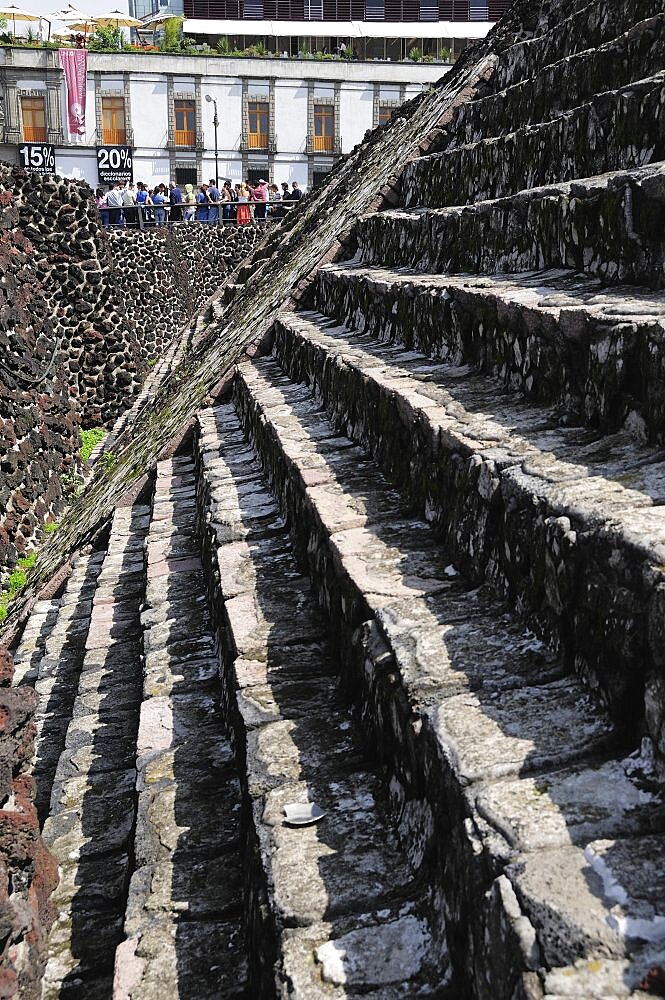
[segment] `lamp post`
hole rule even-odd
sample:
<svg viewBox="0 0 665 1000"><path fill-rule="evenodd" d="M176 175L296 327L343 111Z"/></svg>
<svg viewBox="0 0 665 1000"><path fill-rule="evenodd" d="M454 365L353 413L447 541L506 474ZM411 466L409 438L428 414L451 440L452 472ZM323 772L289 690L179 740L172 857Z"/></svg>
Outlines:
<svg viewBox="0 0 665 1000"><path fill-rule="evenodd" d="M217 101L208 94L206 94L205 99L208 103L212 102L214 109L213 123L214 129L214 145L215 167L215 183L217 187L219 180L218 157L218 127L219 123L217 107Z"/></svg>

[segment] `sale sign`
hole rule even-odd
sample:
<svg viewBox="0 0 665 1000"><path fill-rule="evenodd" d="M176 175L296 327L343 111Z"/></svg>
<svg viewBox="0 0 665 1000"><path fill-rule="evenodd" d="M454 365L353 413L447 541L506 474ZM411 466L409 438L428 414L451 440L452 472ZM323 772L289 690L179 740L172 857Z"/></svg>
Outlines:
<svg viewBox="0 0 665 1000"><path fill-rule="evenodd" d="M55 174L55 146L51 144L33 143L26 143L19 147L19 155L23 169L29 172L36 172L46 174Z"/></svg>
<svg viewBox="0 0 665 1000"><path fill-rule="evenodd" d="M133 165L132 148L127 146L102 146L97 148L98 179L100 183L114 184L119 182L124 184L133 180Z"/></svg>
<svg viewBox="0 0 665 1000"><path fill-rule="evenodd" d="M86 100L87 49L59 49L59 62L65 76L67 98L68 120L68 135L73 136L80 136L85 134L86 128L85 122Z"/></svg>

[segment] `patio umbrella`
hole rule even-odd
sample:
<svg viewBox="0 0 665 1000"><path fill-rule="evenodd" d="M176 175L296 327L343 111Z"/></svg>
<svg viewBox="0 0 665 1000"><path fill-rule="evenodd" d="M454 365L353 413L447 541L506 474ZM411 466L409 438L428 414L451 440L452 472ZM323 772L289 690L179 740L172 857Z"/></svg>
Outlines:
<svg viewBox="0 0 665 1000"><path fill-rule="evenodd" d="M144 23L140 20L133 17L127 13L119 10L114 10L107 14L96 16L93 19L96 24L102 26L112 26L118 29L121 27L141 27Z"/></svg>
<svg viewBox="0 0 665 1000"><path fill-rule="evenodd" d="M32 22L41 20L41 15L37 15L29 12L15 5L11 4L7 6L0 7L0 15L8 18L12 18L13 24L13 34L16 35L16 21Z"/></svg>
<svg viewBox="0 0 665 1000"><path fill-rule="evenodd" d="M93 17L84 13L70 5L67 9L54 15L60 21L73 33L83 33L87 42L87 36L88 32L94 29L95 21Z"/></svg>

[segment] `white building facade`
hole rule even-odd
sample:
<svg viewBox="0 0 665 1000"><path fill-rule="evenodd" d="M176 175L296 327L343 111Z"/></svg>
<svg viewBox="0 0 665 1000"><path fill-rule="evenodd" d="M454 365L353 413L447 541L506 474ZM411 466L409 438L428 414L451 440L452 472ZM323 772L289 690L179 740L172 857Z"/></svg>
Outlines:
<svg viewBox="0 0 665 1000"><path fill-rule="evenodd" d="M25 142L51 144L55 149L55 171L61 175L83 179L93 187L99 186L98 147L105 146L129 147L133 160L133 179L150 185L171 181L199 184L216 176L236 183L242 179L298 182L304 189L313 186L332 166L336 158L362 140L366 132L390 116L394 109L440 78L450 67L428 63L266 58L233 58L133 52L88 53L86 131L80 138L67 135L67 109L64 77L55 50L0 48L0 82L3 114L0 158L18 164ZM218 116L217 131L214 126L215 105Z"/></svg>
<svg viewBox="0 0 665 1000"><path fill-rule="evenodd" d="M98 149L102 146L127 147L133 159L132 179L150 186L164 181L199 184L212 178L257 181L261 176L276 183L297 181L305 189L317 183L331 168L337 157L353 148L374 127L387 119L396 107L436 81L451 68L440 63L286 58L251 58L198 55L172 55L148 52L88 53L86 130L83 136L68 136L65 82L56 49L0 48L0 83L2 139L0 158L18 164L26 143L48 143L55 151L55 172L87 181L94 188L102 182L98 169ZM216 106L219 126L213 127Z"/></svg>

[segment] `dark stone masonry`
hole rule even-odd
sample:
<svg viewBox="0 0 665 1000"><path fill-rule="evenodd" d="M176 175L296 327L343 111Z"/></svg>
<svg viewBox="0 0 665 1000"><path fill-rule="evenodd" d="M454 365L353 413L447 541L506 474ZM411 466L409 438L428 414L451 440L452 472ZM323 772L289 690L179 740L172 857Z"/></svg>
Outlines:
<svg viewBox="0 0 665 1000"><path fill-rule="evenodd" d="M183 224L170 228L148 228L142 232L115 230L108 233L108 244L111 262L113 292L119 308L124 308L129 326L136 331L143 360L152 362L161 354L173 339L175 333L218 289L225 276L233 271L252 251L265 234L264 229L257 226Z"/></svg>
<svg viewBox="0 0 665 1000"><path fill-rule="evenodd" d="M78 421L113 413L125 375L125 409L87 486L38 560L3 629L0 844L2 953L0 996L57 1000L226 1000L230 998L313 1000L642 1000L665 995L665 393L665 14L658 0L523 0L432 89L407 105L336 165L327 180L270 233L186 226L169 233L99 233L77 186L55 181L40 201L34 181L19 177L20 199L5 193L0 249L9 278L0 306L9 416L0 487L39 492L74 459ZM94 335L116 348L72 356L54 347ZM95 361L108 365L108 397L90 380ZM26 518L6 544L21 550L34 526ZM43 238L56 222L58 250ZM71 212L88 235L76 241ZM30 311L31 282L42 304ZM26 379L44 378L48 395Z"/></svg>

